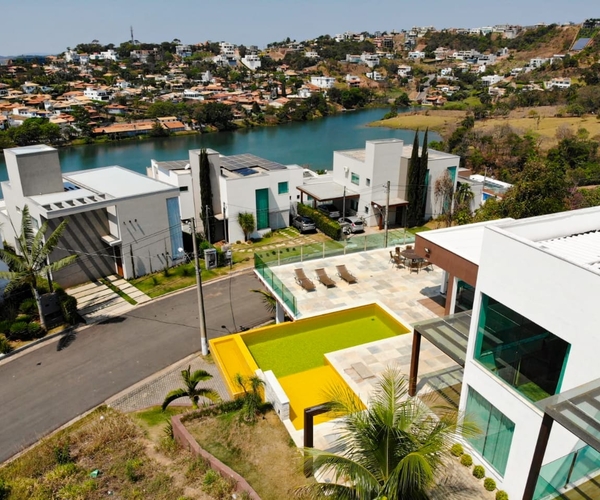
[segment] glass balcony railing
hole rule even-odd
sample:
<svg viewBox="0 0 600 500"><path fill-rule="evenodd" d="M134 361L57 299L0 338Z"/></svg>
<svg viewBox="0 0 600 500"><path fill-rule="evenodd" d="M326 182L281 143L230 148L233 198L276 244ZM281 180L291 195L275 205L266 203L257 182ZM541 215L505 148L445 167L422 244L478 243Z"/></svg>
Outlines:
<svg viewBox="0 0 600 500"><path fill-rule="evenodd" d="M293 294L275 275L270 269L268 265L257 255L255 253L255 269L269 285L274 292L279 298L289 309L292 314L296 317L298 317L298 311L296 305L296 300Z"/></svg>
<svg viewBox="0 0 600 500"><path fill-rule="evenodd" d="M576 485L579 492L590 496L573 496L573 498L600 498L600 483L597 478L600 474L600 453L589 446L584 447L554 461L544 465L541 470L534 496L534 500L550 500L558 498L572 498L566 493Z"/></svg>

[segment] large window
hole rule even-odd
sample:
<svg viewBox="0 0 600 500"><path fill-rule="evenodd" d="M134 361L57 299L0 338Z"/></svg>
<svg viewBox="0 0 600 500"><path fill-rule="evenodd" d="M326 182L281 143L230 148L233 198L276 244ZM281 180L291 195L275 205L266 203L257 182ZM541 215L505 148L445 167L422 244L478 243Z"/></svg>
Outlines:
<svg viewBox="0 0 600 500"><path fill-rule="evenodd" d="M466 410L466 419L476 425L479 432L473 436L467 436L467 439L473 447L499 474L504 475L509 454L514 430L514 423L506 417L477 392L469 386Z"/></svg>
<svg viewBox="0 0 600 500"><path fill-rule="evenodd" d="M517 390L521 394L534 402L555 394L559 391L570 345L566 342L548 331L490 297L483 295L476 342L475 357L483 366Z"/></svg>
<svg viewBox="0 0 600 500"><path fill-rule="evenodd" d="M166 199L167 207L167 211L171 244L171 259L176 260L184 256L180 250L183 249L183 241L179 203L179 197L175 197Z"/></svg>

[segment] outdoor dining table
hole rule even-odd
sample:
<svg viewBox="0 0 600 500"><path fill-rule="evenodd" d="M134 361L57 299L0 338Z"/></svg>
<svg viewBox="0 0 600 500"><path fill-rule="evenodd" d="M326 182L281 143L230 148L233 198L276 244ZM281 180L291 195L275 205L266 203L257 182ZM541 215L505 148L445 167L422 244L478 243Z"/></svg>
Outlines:
<svg viewBox="0 0 600 500"><path fill-rule="evenodd" d="M420 260L421 258L414 250L410 249L408 250L404 250L399 253L405 258L412 261L416 260Z"/></svg>

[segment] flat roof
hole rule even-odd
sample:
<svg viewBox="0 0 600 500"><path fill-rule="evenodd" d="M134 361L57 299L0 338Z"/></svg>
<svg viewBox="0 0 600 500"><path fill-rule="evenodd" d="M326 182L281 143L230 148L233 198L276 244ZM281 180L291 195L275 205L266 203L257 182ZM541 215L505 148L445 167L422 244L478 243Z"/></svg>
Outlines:
<svg viewBox="0 0 600 500"><path fill-rule="evenodd" d="M591 208L569 211L529 218L504 222L495 226L493 230L507 235L539 249L540 250L600 275L600 206Z"/></svg>
<svg viewBox="0 0 600 500"><path fill-rule="evenodd" d="M180 170L189 169L190 164L189 160L173 160L171 161L154 161L155 164L160 168L168 170Z"/></svg>
<svg viewBox="0 0 600 500"><path fill-rule="evenodd" d="M165 191L178 190L178 188L172 186L124 168L119 166L110 166L106 167L86 170L70 173L63 176L67 180L72 182L82 188L86 188L95 192L109 195L114 198L122 198L142 195Z"/></svg>
<svg viewBox="0 0 600 500"><path fill-rule="evenodd" d="M508 218L496 220L428 231L418 233L419 237L438 245L478 266L480 261L483 236L485 228L515 220Z"/></svg>
<svg viewBox="0 0 600 500"><path fill-rule="evenodd" d="M302 185L297 187L298 190L305 193L318 201L336 199L344 197L344 186L332 180L324 182L316 177L315 180L320 182L309 182L313 179L306 180ZM348 197L358 196L360 194L346 188L345 192L345 196Z"/></svg>
<svg viewBox="0 0 600 500"><path fill-rule="evenodd" d="M37 145L33 145L14 148L10 148L3 150L6 152L10 152L16 155L22 155L33 154L43 152L56 151L56 149L47 145L41 144Z"/></svg>
<svg viewBox="0 0 600 500"><path fill-rule="evenodd" d="M245 153L240 155L224 156L220 156L220 167L232 172L255 167L259 167L268 171L275 170L282 170L287 168L282 164L258 157L252 154Z"/></svg>

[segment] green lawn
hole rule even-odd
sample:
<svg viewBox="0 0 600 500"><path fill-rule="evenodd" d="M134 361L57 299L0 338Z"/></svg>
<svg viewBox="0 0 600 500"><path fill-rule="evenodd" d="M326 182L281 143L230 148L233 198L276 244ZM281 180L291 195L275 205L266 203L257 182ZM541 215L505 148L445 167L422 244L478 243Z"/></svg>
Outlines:
<svg viewBox="0 0 600 500"><path fill-rule="evenodd" d="M345 318L335 314L328 317L285 324L281 327L243 336L245 342L258 365L263 370L272 370L278 378L324 365L324 354L343 349L391 337L397 334L407 333L401 326L380 315L366 314L355 314L348 312L349 317Z"/></svg>

